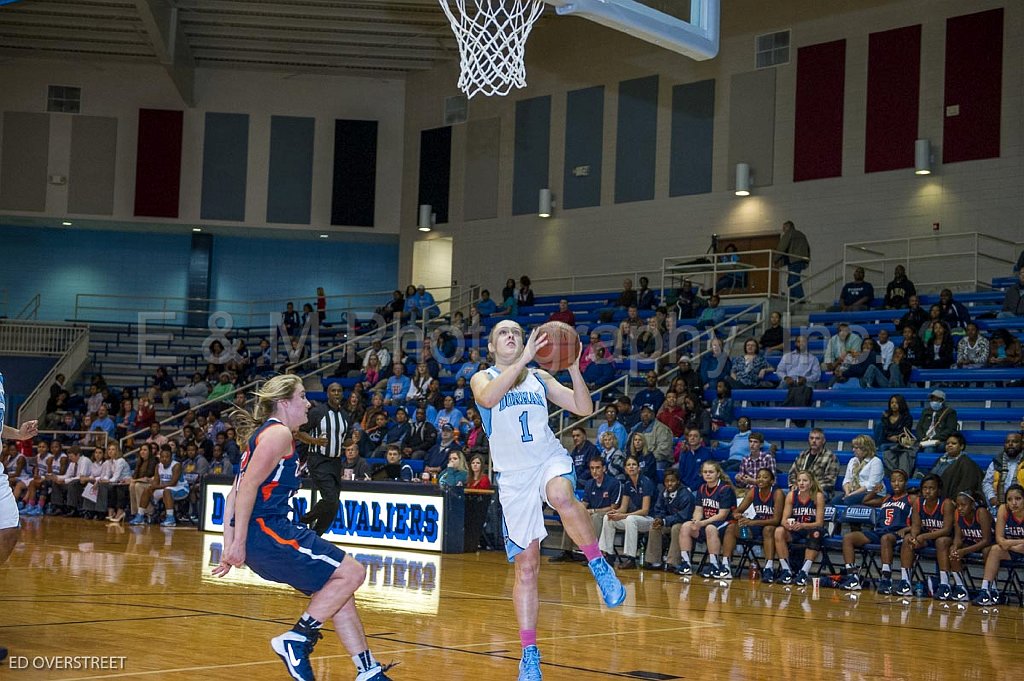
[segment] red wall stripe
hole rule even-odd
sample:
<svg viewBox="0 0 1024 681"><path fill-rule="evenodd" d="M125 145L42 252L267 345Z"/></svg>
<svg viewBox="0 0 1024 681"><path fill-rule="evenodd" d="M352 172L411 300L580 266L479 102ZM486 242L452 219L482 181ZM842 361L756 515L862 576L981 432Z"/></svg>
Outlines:
<svg viewBox="0 0 1024 681"><path fill-rule="evenodd" d="M798 50L795 112L794 181L799 181L842 176L843 116L845 73L845 40L831 42L803 47Z"/></svg>
<svg viewBox="0 0 1024 681"><path fill-rule="evenodd" d="M139 216L175 218L179 217L179 203L183 123L183 112L171 110L139 109L134 215Z"/></svg>
<svg viewBox="0 0 1024 681"><path fill-rule="evenodd" d="M875 172L914 167L914 143L918 134L920 82L921 26L916 25L870 34L869 39L866 127L865 172Z"/></svg>
<svg viewBox="0 0 1024 681"><path fill-rule="evenodd" d="M946 27L945 84L945 110L943 140L943 163L1000 157L1001 95L1002 79L1004 9L992 10L948 19ZM949 106L959 106L958 115L950 115Z"/></svg>

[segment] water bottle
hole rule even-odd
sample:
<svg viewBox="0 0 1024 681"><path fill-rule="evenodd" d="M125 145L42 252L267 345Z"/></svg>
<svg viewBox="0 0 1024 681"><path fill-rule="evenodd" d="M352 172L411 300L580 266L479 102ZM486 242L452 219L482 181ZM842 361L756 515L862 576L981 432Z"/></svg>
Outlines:
<svg viewBox="0 0 1024 681"><path fill-rule="evenodd" d="M751 562L749 570L749 577L751 582L755 582L759 579L760 575L759 567L756 562Z"/></svg>
<svg viewBox="0 0 1024 681"><path fill-rule="evenodd" d="M914 596L920 598L925 595L925 588L923 582L918 581L914 583Z"/></svg>
<svg viewBox="0 0 1024 681"><path fill-rule="evenodd" d="M752 533L750 528L746 526L740 528L739 537L743 540L750 540L752 537Z"/></svg>

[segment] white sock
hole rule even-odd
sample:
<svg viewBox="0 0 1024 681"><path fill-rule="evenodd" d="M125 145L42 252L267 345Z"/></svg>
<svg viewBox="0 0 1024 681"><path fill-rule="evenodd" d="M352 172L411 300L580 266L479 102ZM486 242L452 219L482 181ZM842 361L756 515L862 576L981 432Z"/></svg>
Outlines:
<svg viewBox="0 0 1024 681"><path fill-rule="evenodd" d="M939 577L941 585L949 585L949 576L947 571L939 571Z"/></svg>
<svg viewBox="0 0 1024 681"><path fill-rule="evenodd" d="M983 590L988 590L990 586L990 581L988 580L983 580L981 588Z"/></svg>
<svg viewBox="0 0 1024 681"><path fill-rule="evenodd" d="M904 581L910 581L909 571L905 568L901 568L901 579Z"/></svg>
<svg viewBox="0 0 1024 681"><path fill-rule="evenodd" d="M682 551L681 554L681 559L683 563L690 563L690 555L688 551Z"/></svg>
<svg viewBox="0 0 1024 681"><path fill-rule="evenodd" d="M359 674L356 681L361 681L363 675L372 670L375 672L380 665L374 657L371 651L367 650L361 653L351 657L352 660L356 667ZM370 678L368 674L366 678Z"/></svg>
<svg viewBox="0 0 1024 681"><path fill-rule="evenodd" d="M166 517L170 519L174 519L175 515L174 511L169 509L166 513Z"/></svg>
<svg viewBox="0 0 1024 681"><path fill-rule="evenodd" d="M716 567L718 567L719 564L717 556L713 554L709 554L709 558L712 565Z"/></svg>
<svg viewBox="0 0 1024 681"><path fill-rule="evenodd" d="M882 578L891 578L891 566L887 565L882 565Z"/></svg>
<svg viewBox="0 0 1024 681"><path fill-rule="evenodd" d="M765 569L774 569L774 560L767 560L765 563Z"/></svg>
<svg viewBox="0 0 1024 681"><path fill-rule="evenodd" d="M845 569L849 571L853 571L855 566L853 565L855 564L848 563L844 565Z"/></svg>
<svg viewBox="0 0 1024 681"><path fill-rule="evenodd" d="M787 559L780 559L780 567L782 570L789 571L790 567L789 563Z"/></svg>
<svg viewBox="0 0 1024 681"><path fill-rule="evenodd" d="M960 572L953 572L952 574L953 578L958 586L965 586L963 578Z"/></svg>
<svg viewBox="0 0 1024 681"><path fill-rule="evenodd" d="M730 563L730 559L724 555L723 555L719 558L719 562L721 566L725 567L729 567Z"/></svg>
<svg viewBox="0 0 1024 681"><path fill-rule="evenodd" d="M813 561L811 560L805 560L801 569L803 572L808 573L811 569L813 565Z"/></svg>

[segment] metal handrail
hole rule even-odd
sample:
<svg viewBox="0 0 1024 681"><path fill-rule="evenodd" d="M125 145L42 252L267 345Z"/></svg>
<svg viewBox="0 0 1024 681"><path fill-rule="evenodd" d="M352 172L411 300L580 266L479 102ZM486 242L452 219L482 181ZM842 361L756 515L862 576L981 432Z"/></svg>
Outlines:
<svg viewBox="0 0 1024 681"><path fill-rule="evenodd" d="M37 320L41 301L41 293L36 293L23 307L14 318L20 320Z"/></svg>
<svg viewBox="0 0 1024 681"><path fill-rule="evenodd" d="M105 449L110 439L110 435L105 431L101 429L94 429L89 431L75 430L39 430L37 434L44 435L58 435L67 434L87 436L102 436L103 440L102 448ZM97 449L101 445L84 445L81 449Z"/></svg>
<svg viewBox="0 0 1024 681"><path fill-rule="evenodd" d="M577 289L577 285L580 280L607 279L621 279L627 277L636 283L642 275L649 278L656 277L661 270L651 269L637 269L630 271L608 272L597 274L571 275L531 279L531 287L536 291L543 290L542 284L550 284L554 282L569 282L570 290L558 289L554 292L571 294L584 293L601 293L615 290L604 286Z"/></svg>
<svg viewBox="0 0 1024 681"><path fill-rule="evenodd" d="M730 340L752 328L764 324L767 318L767 300L765 299L749 306L718 324L704 331L709 336L753 311L760 308L762 312L759 318L749 323L739 331L733 330L729 336ZM644 361L654 361L657 367L657 362L672 354L681 352L688 346L699 342L704 335L703 333L693 337L681 344L665 351L655 357L648 358ZM614 379L605 385L590 391L590 393L599 395L623 382L627 387L630 375L627 373ZM584 416L566 426L562 427L555 433L557 437L561 437L564 433L592 418L593 413ZM549 414L549 421L557 418L559 423L570 410L561 408ZM705 350L692 356L694 360L698 359L709 351ZM658 378L670 375L678 368L674 367Z"/></svg>

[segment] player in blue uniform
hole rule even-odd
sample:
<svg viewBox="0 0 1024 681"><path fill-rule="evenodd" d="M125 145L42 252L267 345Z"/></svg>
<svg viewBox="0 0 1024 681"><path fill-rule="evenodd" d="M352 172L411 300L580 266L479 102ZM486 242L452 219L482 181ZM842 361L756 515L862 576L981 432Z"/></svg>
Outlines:
<svg viewBox="0 0 1024 681"><path fill-rule="evenodd" d="M901 578L894 587L894 594L906 597L912 593L912 586L910 582L910 572L915 560L915 552L934 546L937 540L952 535L954 523L954 505L952 501L941 496L942 482L940 475L930 474L922 480L920 497L915 501L917 512L912 518L911 530L902 544L900 554ZM948 591L948 575L943 575L940 568L940 585L945 584ZM942 582L944 576L946 581Z"/></svg>
<svg viewBox="0 0 1024 681"><path fill-rule="evenodd" d="M266 579L288 584L312 597L306 611L292 629L270 640L273 650L284 662L291 678L302 681L315 679L309 657L315 644L322 636L320 630L324 622L331 621L340 640L352 656L358 672L356 681L388 681L384 667L375 660L369 649L353 596L365 579L365 569L359 562L306 527L288 520L289 500L299 487L298 462L293 432L306 422L309 406L300 377L282 374L271 379L256 393L257 405L252 416L242 412L235 414L239 436L248 441L233 488L225 503L224 549L220 563L212 573L218 577L226 575L232 567L245 565Z"/></svg>
<svg viewBox="0 0 1024 681"><path fill-rule="evenodd" d="M996 541L986 557L983 580L980 592L973 602L977 605L985 606L996 605L999 601L1000 596L995 587L998 573L1002 561L1010 560L1016 563L1024 562L1024 488L1014 483L1007 490L1005 496L1006 501L998 509L996 521Z"/></svg>
<svg viewBox="0 0 1024 681"><path fill-rule="evenodd" d="M520 681L541 680L540 656L536 643L536 627L539 602L537 583L541 541L545 536L542 502L546 502L558 512L565 530L586 557L607 606L616 607L625 600L625 590L614 571L601 554L588 511L574 496L575 484L572 459L549 427L548 401L580 416L593 413L593 402L576 360L567 370L572 382L572 389L559 383L546 371L528 368L538 349L547 345L547 336L535 330L525 342L522 327L510 320L503 320L493 328L488 339L488 348L495 358L495 366L472 375L471 387L488 439L502 507L507 555L516 567L513 599L523 649L519 675Z"/></svg>
<svg viewBox="0 0 1024 681"><path fill-rule="evenodd" d="M731 522L732 514L737 505L736 494L718 461L705 461L701 467L701 475L704 481L697 489L693 518L685 523L680 531L681 561L677 573L684 576L691 575L693 570L690 560L690 555L695 541L705 541L710 562L701 571L701 577L720 579L732 579L732 574L724 555L719 562L719 554L722 548L722 539L728 526Z"/></svg>
<svg viewBox="0 0 1024 681"><path fill-rule="evenodd" d="M884 498L876 513L876 524L872 530L850 532L843 537L844 575L839 587L848 590L860 590L862 586L854 562L856 549L870 543L881 544L882 576L878 585L878 594L890 595L892 591L891 571L894 560L896 546L911 530L912 516L916 514L916 509L906 491L908 474L900 469L893 469L890 478L892 493Z"/></svg>
<svg viewBox="0 0 1024 681"><path fill-rule="evenodd" d="M733 513L733 518L736 522L728 526L723 543L723 555L730 560L744 528L749 529L749 539L762 542L765 561L762 582L771 583L774 579L775 536L774 531L782 522L785 499L785 493L775 485L776 477L774 471L768 468L762 468L757 471L755 478L756 487L748 492L739 506ZM747 516L747 511L753 506L753 518Z"/></svg>
<svg viewBox="0 0 1024 681"><path fill-rule="evenodd" d="M809 572L820 550L824 524L826 498L812 472L808 470L802 470L797 473L795 488L786 498L782 524L775 528L775 549L779 556L780 568L778 583L806 586L810 579ZM789 559L790 555L789 544L794 540L805 544L803 565L795 574L790 570Z"/></svg>
<svg viewBox="0 0 1024 681"><path fill-rule="evenodd" d="M969 596L962 573L963 568L962 559L979 551L983 557L990 551L993 532L993 520L986 504L970 492L962 491L955 498L954 524L952 537L941 537L936 542L937 561L940 572L940 580L947 572L956 583L951 588L940 583L935 592L936 599L963 602L969 601Z"/></svg>

